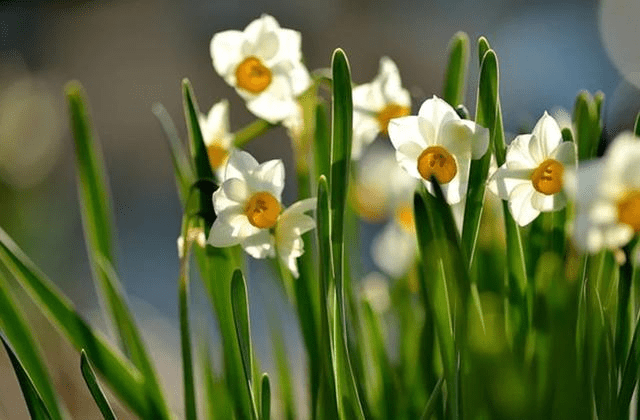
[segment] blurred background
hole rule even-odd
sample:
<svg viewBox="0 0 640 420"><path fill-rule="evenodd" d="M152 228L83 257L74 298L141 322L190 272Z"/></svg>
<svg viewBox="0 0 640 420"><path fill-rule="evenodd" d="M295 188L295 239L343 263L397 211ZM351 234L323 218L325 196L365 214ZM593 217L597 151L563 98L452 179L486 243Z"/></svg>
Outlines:
<svg viewBox="0 0 640 420"><path fill-rule="evenodd" d="M229 98L232 131L254 120L239 97L213 70L208 46L214 33L229 29L240 30L264 12L275 16L281 26L301 31L304 60L310 70L328 67L333 49L341 46L349 57L354 83L369 82L377 73L380 56L387 55L397 62L405 86L411 90L417 107L425 98L441 92L448 40L457 30L468 32L472 46L466 104L473 115L478 67L475 40L485 34L500 60L500 86L505 128L511 134L530 129L545 110L570 109L580 89L605 92L605 138L610 139L619 131L632 128L633 119L640 108L640 29L637 24L640 8L638 0L420 0L299 0L294 3L278 0L116 0L112 1L0 1L0 225L58 285L92 324L106 332L86 256L77 201L72 145L62 87L68 80L78 79L87 90L111 185L118 236L119 273L176 412L180 412L181 398L177 297L178 260L176 248L181 212L164 135L151 111L152 103L164 104L185 140L180 80L190 78L203 113L222 98ZM266 315L278 308L299 390L304 386L304 351L294 314L267 273L266 265L252 260L249 284L253 337L263 369L274 374ZM64 343L20 293L37 331L54 379L75 419L99 418L79 376L79 355ZM0 352L0 419L28 419L18 385L4 352ZM259 161L282 157L290 174L293 170L289 141L283 128L277 128L247 147ZM206 299L199 283L193 282L194 322L197 334L216 338ZM284 195L285 205L295 200L295 184L290 180Z"/></svg>

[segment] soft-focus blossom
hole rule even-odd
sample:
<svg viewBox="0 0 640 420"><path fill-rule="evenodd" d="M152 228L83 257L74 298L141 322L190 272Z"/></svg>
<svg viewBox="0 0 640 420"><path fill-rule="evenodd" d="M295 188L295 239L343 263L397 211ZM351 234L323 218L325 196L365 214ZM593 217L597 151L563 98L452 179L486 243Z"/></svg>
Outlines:
<svg viewBox="0 0 640 420"><path fill-rule="evenodd" d="M239 95L245 99L249 110L255 115L272 123L278 123L297 112L297 97L310 86L311 81L308 71L302 63L301 44L301 37L299 32L289 29L282 29L272 16L264 15L249 24L244 31L230 30L215 34L211 42L210 50L215 70L230 85L235 87Z"/></svg>
<svg viewBox="0 0 640 420"><path fill-rule="evenodd" d="M353 121L353 135L352 158L357 159L361 156L362 150L374 140L379 133L387 134L389 121L394 118L410 115L411 109L411 100L409 92L402 87L399 72L394 62L389 57L382 57L380 61L380 68L378 74L371 83L359 85L353 89L353 106L354 110Z"/></svg>
<svg viewBox="0 0 640 420"><path fill-rule="evenodd" d="M577 173L577 187L575 193L577 212L574 234L577 246L592 253L604 248L617 249L627 244L640 230L640 139L628 131L619 135L611 144L602 158L581 166Z"/></svg>
<svg viewBox="0 0 640 420"><path fill-rule="evenodd" d="M224 169L231 151L233 142L233 136L229 131L229 105L227 100L223 100L213 105L207 116L199 114L199 123L211 166L216 173L218 179L222 179L224 175Z"/></svg>
<svg viewBox="0 0 640 420"><path fill-rule="evenodd" d="M576 166L576 150L574 142L563 142L560 129L556 121L545 112L533 129L532 134L518 135L507 148L505 163L494 173L489 184L490 189L502 199L508 201L511 214L517 223L522 227L532 222L542 212L548 212L562 209L566 205L567 197L564 190L565 180L564 171Z"/></svg>
<svg viewBox="0 0 640 420"><path fill-rule="evenodd" d="M411 267L415 260L418 254L418 244L415 229L415 225L411 201L398 206L394 216L384 227L380 233L375 237L372 243L372 257L375 264L388 275L393 278L399 278L405 275Z"/></svg>
<svg viewBox="0 0 640 420"><path fill-rule="evenodd" d="M396 158L405 171L417 179L421 179L432 194L433 190L430 180L433 175L441 185L445 198L449 204L461 203L466 195L471 159L478 159L486 153L489 140L489 131L471 121L461 119L453 108L443 100L435 96L423 103L417 115L391 119L388 129L391 141L396 150Z"/></svg>
<svg viewBox="0 0 640 420"><path fill-rule="evenodd" d="M365 276L361 283L360 290L360 294L364 300L368 302L375 311L381 314L385 313L390 308L391 300L388 282L384 275L378 272L371 272Z"/></svg>
<svg viewBox="0 0 640 420"><path fill-rule="evenodd" d="M410 202L418 181L408 175L397 163L393 149L388 144L376 143L367 149L358 163L352 191L352 202L359 216L369 222L380 222L392 216L399 202Z"/></svg>
<svg viewBox="0 0 640 420"><path fill-rule="evenodd" d="M242 151L235 151L231 155L227 164L223 183L213 195L213 205L217 216L209 234L208 243L216 247L226 247L240 244L246 252L255 258L275 257L276 253L296 277L298 276L296 260L303 252L303 242L300 236L316 226L314 220L303 213L315 209L315 199L301 200L282 212L281 196L284 186L284 166L281 160L272 160L259 164L249 153Z"/></svg>

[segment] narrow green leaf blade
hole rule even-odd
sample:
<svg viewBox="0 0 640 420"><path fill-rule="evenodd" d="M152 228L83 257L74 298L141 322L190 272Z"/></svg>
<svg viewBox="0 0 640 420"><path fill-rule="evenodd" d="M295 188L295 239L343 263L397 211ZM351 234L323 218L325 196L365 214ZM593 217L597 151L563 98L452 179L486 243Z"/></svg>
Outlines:
<svg viewBox="0 0 640 420"><path fill-rule="evenodd" d="M144 418L168 419L168 415L160 407L150 400L143 377L139 371L106 343L104 339L92 330L73 308L71 303L63 296L45 275L40 272L6 233L0 228L0 260L38 305L45 315L67 338L74 347L79 351L84 348L98 370L123 402L129 406L135 413Z"/></svg>
<svg viewBox="0 0 640 420"><path fill-rule="evenodd" d="M640 137L640 112L639 112L636 117L634 125L634 132L635 136Z"/></svg>
<svg viewBox="0 0 640 420"><path fill-rule="evenodd" d="M166 136L168 141L170 154L172 159L178 192L183 209L186 208L191 186L195 181L195 176L193 168L187 156L187 152L183 144L180 139L172 119L163 105L159 103L155 103L152 107L152 111L160 123Z"/></svg>
<svg viewBox="0 0 640 420"><path fill-rule="evenodd" d="M449 59L445 79L443 94L443 99L454 107L464 102L465 81L469 58L469 39L467 33L459 31L453 36L449 44Z"/></svg>
<svg viewBox="0 0 640 420"><path fill-rule="evenodd" d="M87 357L86 353L83 348L81 351L81 369L82 375L92 396L105 420L116 420L115 414L113 412L98 382L92 367Z"/></svg>
<svg viewBox="0 0 640 420"><path fill-rule="evenodd" d="M188 79L184 79L182 83L185 118L188 130L191 159L195 168L195 175L196 181L201 181L205 180L212 181L216 179L210 164L208 155L199 123L199 116L200 112L190 83ZM204 219L206 224L205 233L207 235L215 217L211 196L213 189L209 191L201 191L198 193L199 213Z"/></svg>
<svg viewBox="0 0 640 420"><path fill-rule="evenodd" d="M318 103L316 107L316 121L314 143L316 178L322 175L326 176L330 176L331 148L330 139L328 114L325 103Z"/></svg>
<svg viewBox="0 0 640 420"><path fill-rule="evenodd" d="M429 398L424 411L421 417L421 420L430 420L437 406L438 399L440 396L444 379L440 378L436 384Z"/></svg>
<svg viewBox="0 0 640 420"><path fill-rule="evenodd" d="M261 420L270 420L271 397L271 393L269 377L267 373L264 373L262 377L261 388Z"/></svg>
<svg viewBox="0 0 640 420"><path fill-rule="evenodd" d="M0 318L0 330L11 344L15 352L22 362L24 368L39 391L47 407L49 407L51 416L54 420L63 418L64 408L58 398L43 358L41 349L37 342L34 338L22 312L10 290L10 285L1 271L0 274Z"/></svg>
<svg viewBox="0 0 640 420"><path fill-rule="evenodd" d="M478 59L479 59L478 63L481 65L485 55L491 48L489 43L485 36L480 36L478 40Z"/></svg>
<svg viewBox="0 0 640 420"><path fill-rule="evenodd" d="M8 354L21 388L29 412L33 420L51 420L52 418L47 407L41 397L28 374L5 339L3 335L0 334L0 338Z"/></svg>
<svg viewBox="0 0 640 420"><path fill-rule="evenodd" d="M592 158L596 156L601 133L600 120L600 116L598 112L598 107L592 96L587 91L583 91L578 94L574 105L573 120L576 133L576 140L578 151L578 159L581 161Z"/></svg>
<svg viewBox="0 0 640 420"><path fill-rule="evenodd" d="M156 373L133 317L125 300L121 285L113 268L115 263L113 244L113 224L112 207L108 191L106 172L104 168L102 153L94 135L85 94L80 84L76 82L68 83L65 91L68 100L75 145L79 197L87 250L94 277L111 321L125 353L130 356L134 364L142 372L150 398L163 414L168 417L168 410L160 389Z"/></svg>
<svg viewBox="0 0 640 420"><path fill-rule="evenodd" d="M253 405L253 411L254 419L258 419L257 407L255 399L253 395L253 373L252 352L250 332L249 313L245 280L240 270L235 270L231 282L231 302L234 318L234 324L243 364L245 378L249 395Z"/></svg>

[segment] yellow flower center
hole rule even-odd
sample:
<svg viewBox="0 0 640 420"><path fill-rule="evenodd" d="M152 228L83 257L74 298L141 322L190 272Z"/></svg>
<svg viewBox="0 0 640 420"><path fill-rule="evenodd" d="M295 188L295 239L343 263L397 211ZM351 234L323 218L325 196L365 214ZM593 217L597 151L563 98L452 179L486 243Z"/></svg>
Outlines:
<svg viewBox="0 0 640 420"><path fill-rule="evenodd" d="M244 212L251 224L256 227L263 229L268 229L274 226L276 223L281 210L281 206L277 199L274 196L267 192L262 191L255 194L249 199L245 207Z"/></svg>
<svg viewBox="0 0 640 420"><path fill-rule="evenodd" d="M395 103L390 103L383 108L376 116L380 129L383 134L388 135L388 124L391 119L406 116L410 114L410 108L405 106L400 105Z"/></svg>
<svg viewBox="0 0 640 420"><path fill-rule="evenodd" d="M396 220L401 227L406 231L411 233L415 232L415 224L414 219L413 212L410 206L404 205L397 209L396 214Z"/></svg>
<svg viewBox="0 0 640 420"><path fill-rule="evenodd" d="M265 67L259 58L253 56L249 56L239 64L236 70L236 76L237 86L252 93L257 94L265 90L270 84L272 80L272 74L269 68Z"/></svg>
<svg viewBox="0 0 640 420"><path fill-rule="evenodd" d="M531 177L532 184L536 191L546 195L556 194L562 190L564 168L561 163L553 159L547 159L535 169Z"/></svg>
<svg viewBox="0 0 640 420"><path fill-rule="evenodd" d="M209 159L212 169L216 170L222 166L226 162L228 155L228 151L222 147L217 144L212 144L207 147L207 151Z"/></svg>
<svg viewBox="0 0 640 420"><path fill-rule="evenodd" d="M429 180L434 175L439 184L445 184L451 181L457 173L457 166L454 157L444 148L440 146L430 146L423 151L418 158L417 163L417 168L420 174L425 180Z"/></svg>
<svg viewBox="0 0 640 420"><path fill-rule="evenodd" d="M626 224L632 227L636 233L640 232L640 189L626 194L618 203L618 218L619 222Z"/></svg>

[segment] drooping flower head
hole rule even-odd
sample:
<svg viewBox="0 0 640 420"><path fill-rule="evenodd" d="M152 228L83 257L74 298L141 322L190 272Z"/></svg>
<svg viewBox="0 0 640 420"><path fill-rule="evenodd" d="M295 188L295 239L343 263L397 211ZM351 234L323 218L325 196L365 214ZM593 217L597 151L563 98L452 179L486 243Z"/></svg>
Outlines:
<svg viewBox="0 0 640 420"><path fill-rule="evenodd" d="M478 159L486 153L489 141L489 131L473 122L468 120L461 119L453 108L443 100L435 96L423 102L417 116L408 116L392 119L389 124L389 135L392 143L396 150L396 158L404 170L416 179L420 179L431 193L434 193L430 180L432 176L438 181L449 204L455 204L463 201L466 193L471 159Z"/></svg>
<svg viewBox="0 0 640 420"><path fill-rule="evenodd" d="M640 139L629 132L625 132L615 138L602 158L581 167L577 174L577 187L576 191L577 213L574 237L579 247L593 253L605 248L616 249L626 245L640 230Z"/></svg>
<svg viewBox="0 0 640 420"><path fill-rule="evenodd" d="M533 129L531 134L518 135L507 148L505 163L496 171L490 180L489 188L503 200L508 200L510 211L515 221L521 226L525 226L534 220L540 213L560 210L566 205L567 199L565 189L565 171L576 166L576 150L574 142L563 142L561 131L556 121L549 114L545 112Z"/></svg>
<svg viewBox="0 0 640 420"><path fill-rule="evenodd" d="M281 196L284 186L284 166L281 160L272 160L259 164L249 153L242 151L234 151L229 158L221 186L213 194L213 205L217 216L209 234L208 243L216 247L226 247L240 244L246 252L255 258L275 257L276 253L296 277L298 276L296 260L303 252L303 244L301 236L315 226L315 221L304 213L315 208L315 199L301 200L282 212Z"/></svg>
<svg viewBox="0 0 640 420"><path fill-rule="evenodd" d="M244 31L230 30L215 34L211 41L210 50L215 70L230 85L236 88L237 93L246 100L248 109L255 115L272 123L277 123L298 112L296 98L310 86L310 76L302 61L300 32L289 29L282 29L272 16L264 15L249 24Z"/></svg>
<svg viewBox="0 0 640 420"><path fill-rule="evenodd" d="M390 119L409 115L411 111L411 100L409 92L402 87L401 81L398 69L394 62L389 57L382 57L380 61L380 67L378 75L371 82L357 86L353 90L353 106L354 110L353 121L353 135L352 158L357 159L361 156L363 148L372 143L379 133L388 135L388 126Z"/></svg>
<svg viewBox="0 0 640 420"><path fill-rule="evenodd" d="M232 148L233 136L229 131L229 105L227 100L223 100L213 105L211 109L207 115L199 115L199 123L211 166L216 173L218 179L222 179L224 175L224 169Z"/></svg>

